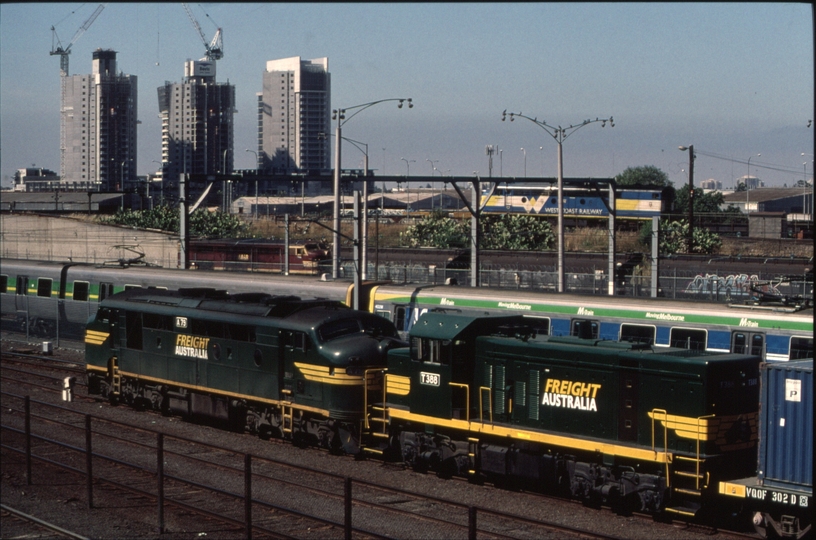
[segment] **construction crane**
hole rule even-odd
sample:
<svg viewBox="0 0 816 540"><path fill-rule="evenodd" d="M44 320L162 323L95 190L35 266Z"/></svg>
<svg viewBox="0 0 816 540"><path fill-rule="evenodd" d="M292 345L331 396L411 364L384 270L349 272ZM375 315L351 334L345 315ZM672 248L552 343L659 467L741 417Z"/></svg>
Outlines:
<svg viewBox="0 0 816 540"><path fill-rule="evenodd" d="M107 4L100 4L91 15L76 32L69 44L64 49L58 37L54 26L51 27L52 33L52 49L49 55L60 55L60 66L61 76L67 77L69 73L69 55L73 44L79 39L95 20Z"/></svg>
<svg viewBox="0 0 816 540"><path fill-rule="evenodd" d="M223 56L222 29L218 28L212 40L208 43L204 34L198 22L187 3L182 3L183 6L194 27L199 34L206 50L205 57L206 60L213 61L221 59Z"/></svg>
<svg viewBox="0 0 816 540"><path fill-rule="evenodd" d="M65 174L66 132L67 128L65 115L66 115L65 107L66 81L69 74L69 55L73 45L85 32L91 25L102 11L107 4L100 4L91 15L76 32L72 39L66 47L63 47L58 37L54 26L51 27L52 33L52 49L49 55L60 55L60 61L61 88L60 111L60 178L64 180Z"/></svg>

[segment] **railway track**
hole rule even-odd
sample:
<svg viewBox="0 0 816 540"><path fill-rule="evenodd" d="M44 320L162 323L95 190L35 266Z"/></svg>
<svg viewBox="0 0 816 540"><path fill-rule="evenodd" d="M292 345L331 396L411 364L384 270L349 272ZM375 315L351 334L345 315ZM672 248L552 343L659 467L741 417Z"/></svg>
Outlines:
<svg viewBox="0 0 816 540"><path fill-rule="evenodd" d="M46 426L38 436L48 439L57 431L65 433L64 447L38 439L37 445L48 461L65 461L71 470L61 472L45 461L37 466L34 479L74 476L70 484L76 507L84 502L84 456L75 450L85 448L83 412L105 413L106 418L93 418L94 452L93 510L88 513L112 512L121 507L140 508L147 516L131 526L156 531L157 485L157 425L166 433L163 441L165 485L166 531L218 532L218 537L245 537L244 471L246 450L251 450L253 536L258 537L338 537L344 535L346 478L351 478L355 537L427 537L467 537L474 515L480 538L553 538L576 537L626 538L735 537L724 532L683 525L653 524L650 518L612 516L610 512L599 513L562 499L546 499L541 495L469 485L465 482L448 482L402 469L401 465L354 461L313 450L301 451L281 441L274 444L149 413L138 413L126 407L117 408L85 401L85 387L78 383L75 394L77 401L69 407L60 406L50 413L38 411ZM61 378L76 373L76 362L54 362L52 357L3 353L3 409L12 413L4 416L4 443L20 436L22 415L7 393L9 387L22 391L21 377L40 377L34 388L38 397L58 404ZM629 528L634 518L645 535L590 530L583 522L624 520ZM25 469L20 456L3 448L4 478L6 465ZM541 508L562 508L568 519L547 519ZM228 448L213 448L199 441L226 440ZM139 424L123 428L119 422L124 419ZM586 513L589 517L582 522L571 517ZM423 487L402 490L404 484ZM6 426L9 415L17 424ZM218 484L216 493L205 487ZM374 481L366 473L376 473Z"/></svg>

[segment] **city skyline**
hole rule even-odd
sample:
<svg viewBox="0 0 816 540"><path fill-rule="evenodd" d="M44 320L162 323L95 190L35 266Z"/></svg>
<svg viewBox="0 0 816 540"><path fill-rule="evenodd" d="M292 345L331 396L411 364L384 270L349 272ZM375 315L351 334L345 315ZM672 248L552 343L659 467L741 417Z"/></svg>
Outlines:
<svg viewBox="0 0 816 540"><path fill-rule="evenodd" d="M488 176L487 144L503 150L493 157L493 177L555 177L557 148L551 136L530 121L500 122L503 109L565 127L589 119L615 117L615 128L588 125L564 142L564 174L568 177L612 177L629 167L653 165L665 171L677 188L687 182L688 155L677 147L695 145L695 183L714 178L727 188L748 173L770 186L779 187L813 175L813 148L814 84L813 11L807 4L230 4L190 4L207 40L223 28L224 57L218 61L217 81L236 86L234 168L254 169L257 146L257 99L266 62L287 57L327 58L332 80L332 108L344 108L388 98L412 98L415 108L399 110L389 102L372 107L344 126L344 136L369 144L369 167L382 176L406 174L406 159L412 175ZM52 56L52 24L65 47L98 4L0 4L0 172L5 187L18 167L59 168L59 60ZM90 53L98 48L115 50L124 73L139 77L138 175L155 172L162 149L156 90L166 82L182 82L184 61L204 57L204 44L179 4L109 4L72 47L69 75L90 73ZM343 168L359 168L362 156L356 149L343 147Z"/></svg>

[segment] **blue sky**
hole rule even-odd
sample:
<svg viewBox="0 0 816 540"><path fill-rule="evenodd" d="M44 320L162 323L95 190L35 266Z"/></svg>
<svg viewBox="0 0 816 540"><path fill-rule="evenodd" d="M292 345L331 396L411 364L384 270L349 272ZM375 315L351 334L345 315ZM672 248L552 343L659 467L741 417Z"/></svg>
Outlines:
<svg viewBox="0 0 816 540"><path fill-rule="evenodd" d="M412 97L415 107L409 110L388 102L369 108L344 125L344 136L369 144L370 167L385 175L405 174L410 159L410 174L432 174L430 159L443 174L489 176L485 145L499 146L502 160L494 159L493 176L523 177L526 171L529 176L556 176L557 144L543 129L524 119L501 122L502 111L517 112L565 127L590 118L614 116L615 128L591 124L572 134L564 144L564 176L612 177L628 167L654 165L665 171L677 187L687 182L688 154L677 149L679 145L696 146L695 182L714 177L728 187L748 172L747 159L752 156L750 173L771 186L791 185L813 170L814 144L814 127L805 127L814 116L813 15L810 4L754 3L389 3L333 4L311 3L189 4L208 40L222 27L225 57L219 61L217 79L236 85L235 167L253 168L257 123L255 103L266 61L293 56L309 59L328 56L332 82L332 106L344 108L386 98ZM95 3L0 3L0 173L6 186L17 168L34 165L59 171L59 57L51 56L52 26L65 46L99 4ZM70 74L90 73L94 48L117 50L119 70L139 77L139 175L153 171L160 156L160 130L156 88L166 81L181 82L185 59L203 57L204 47L180 3L110 3L72 48ZM343 168L361 167L361 153L344 145Z"/></svg>

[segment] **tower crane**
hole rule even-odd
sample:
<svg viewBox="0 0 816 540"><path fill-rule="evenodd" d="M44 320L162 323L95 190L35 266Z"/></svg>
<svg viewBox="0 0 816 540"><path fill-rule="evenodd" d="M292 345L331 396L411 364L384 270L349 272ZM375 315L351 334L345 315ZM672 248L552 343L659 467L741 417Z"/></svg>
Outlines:
<svg viewBox="0 0 816 540"><path fill-rule="evenodd" d="M205 47L206 52L205 57L206 60L213 61L221 59L223 56L222 29L218 28L212 40L208 43L204 34L198 22L187 3L182 3L183 6L194 27L198 32Z"/></svg>
<svg viewBox="0 0 816 540"><path fill-rule="evenodd" d="M60 70L63 77L68 76L69 72L69 55L73 44L79 39L95 20L107 4L100 4L91 15L76 32L69 44L64 49L58 37L54 26L51 27L52 33L52 49L49 55L60 55Z"/></svg>
<svg viewBox="0 0 816 540"><path fill-rule="evenodd" d="M54 26L51 27L52 33L52 49L49 55L60 55L60 61L61 89L60 110L60 178L65 180L66 129L67 131L65 106L66 84L66 80L69 74L69 56L72 46L85 32L91 25L102 11L107 4L100 4L91 15L76 32L67 46L63 47L58 37Z"/></svg>

